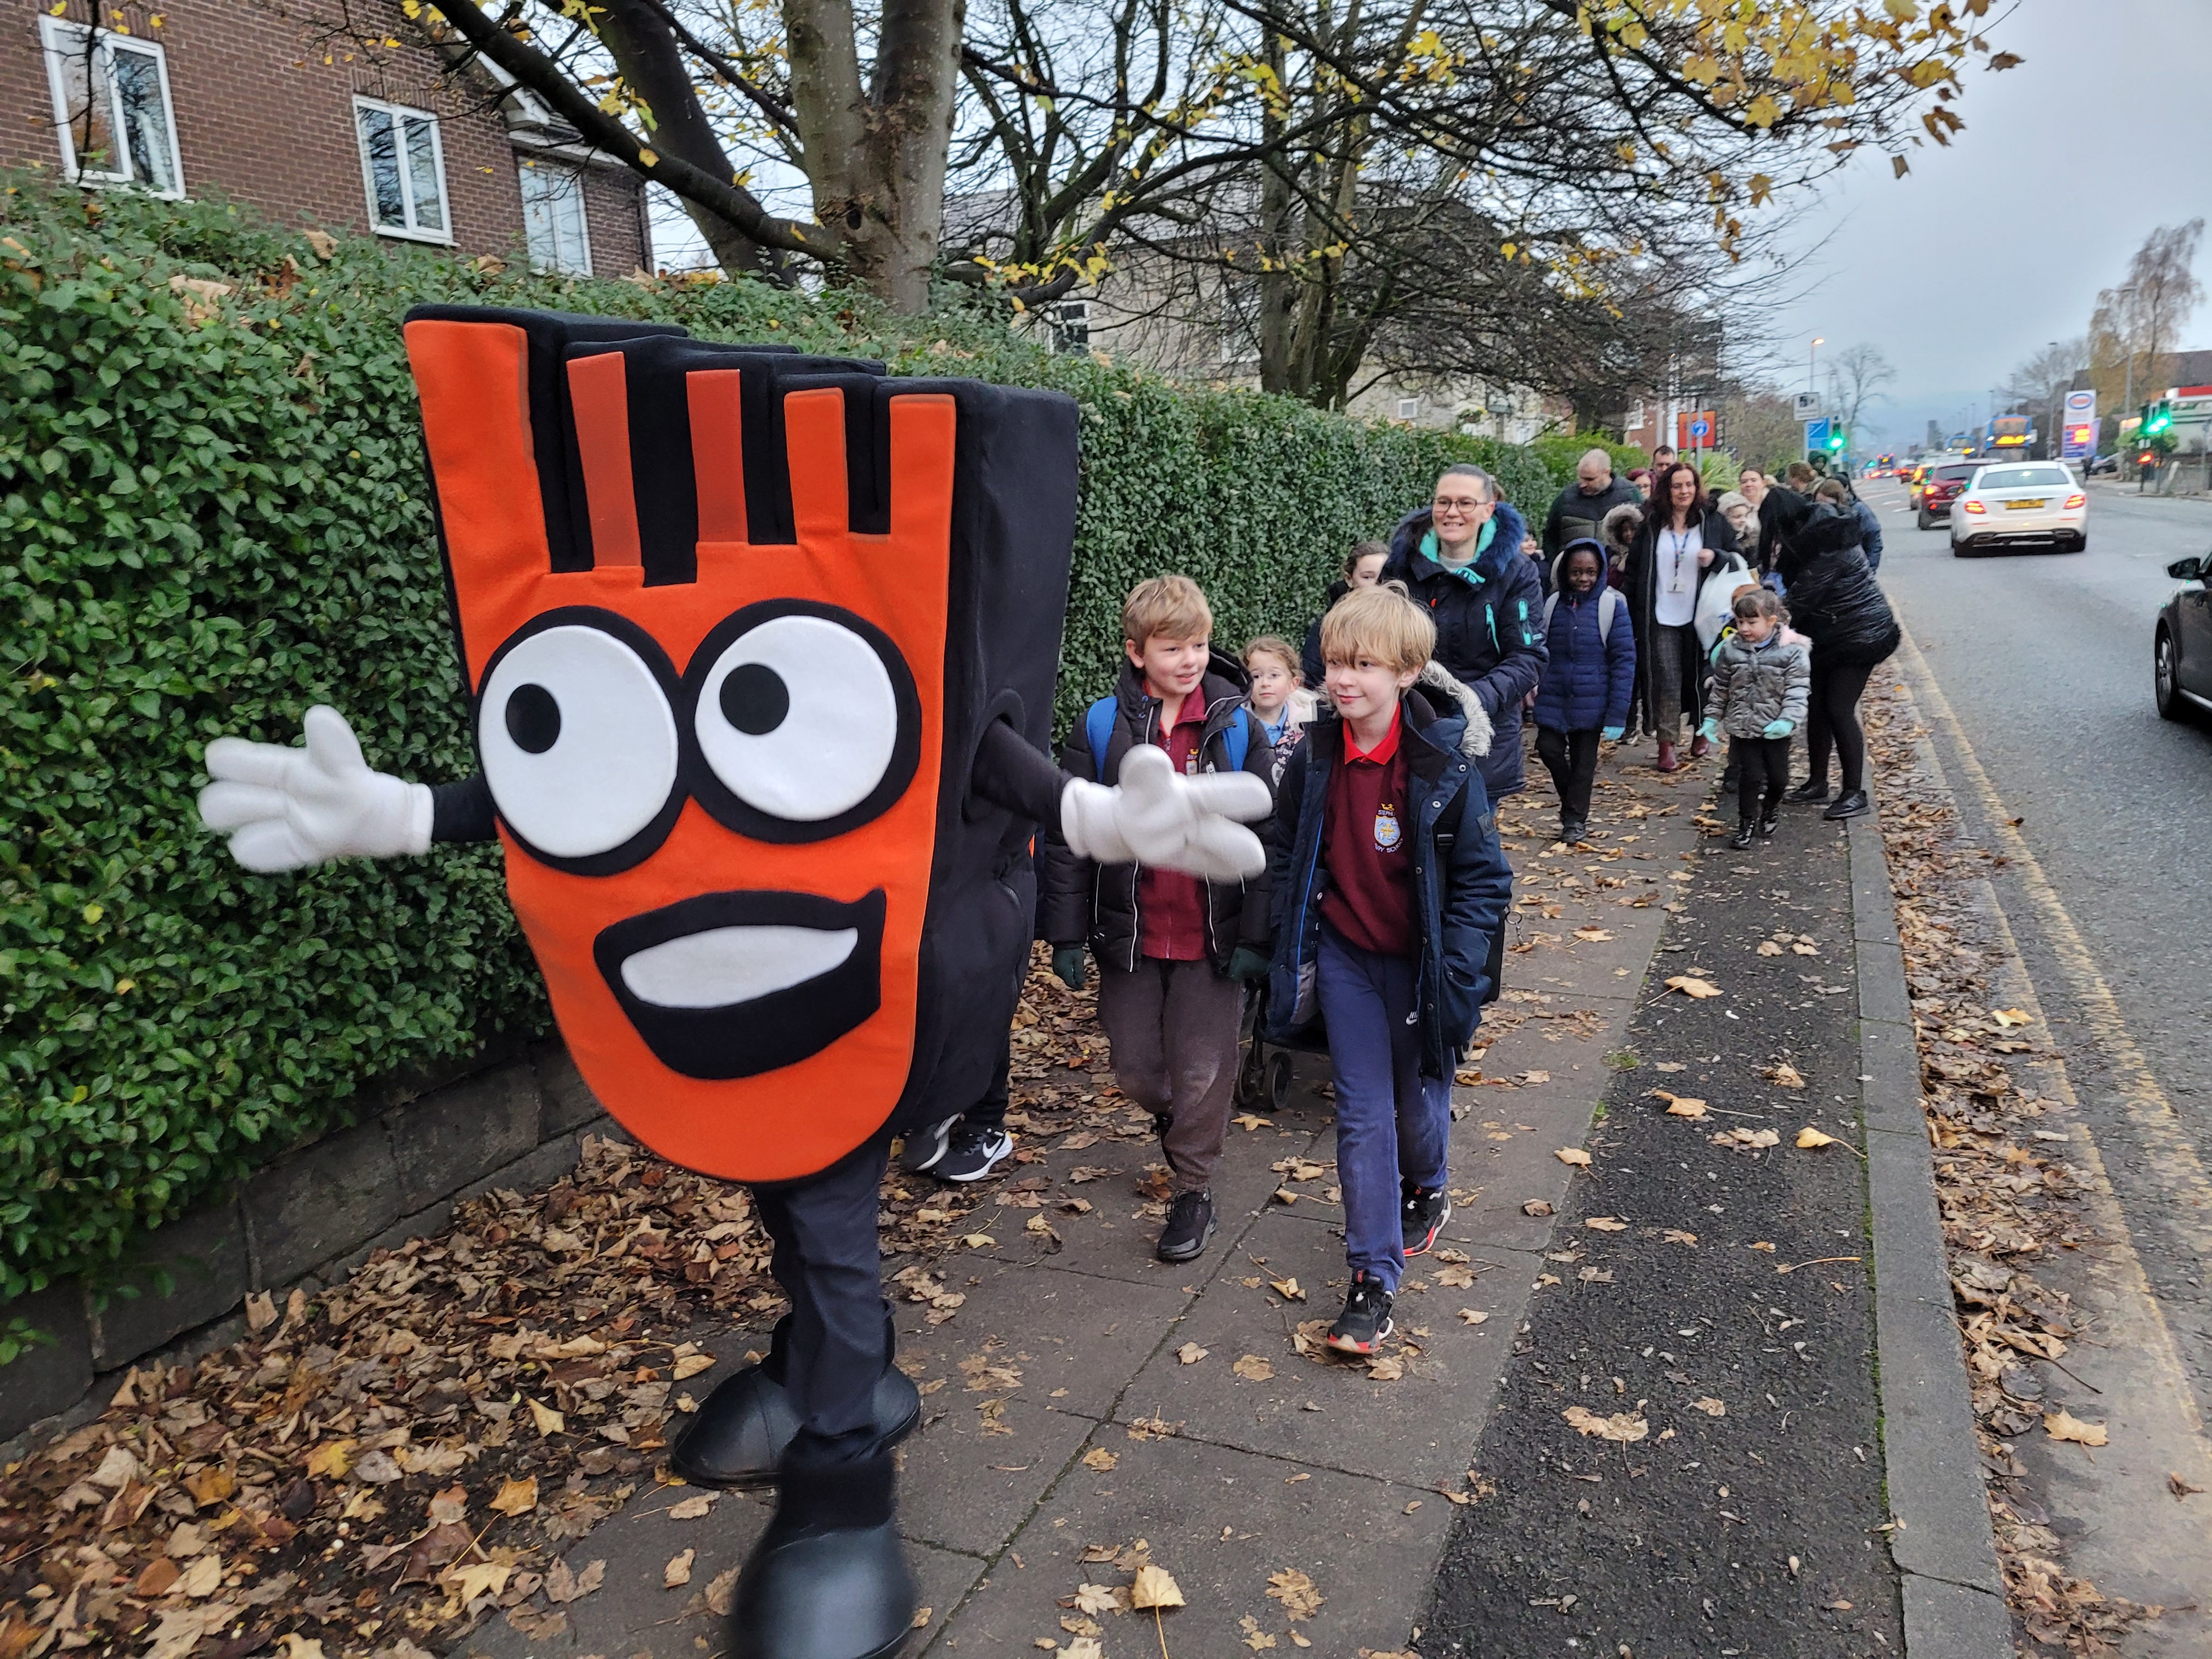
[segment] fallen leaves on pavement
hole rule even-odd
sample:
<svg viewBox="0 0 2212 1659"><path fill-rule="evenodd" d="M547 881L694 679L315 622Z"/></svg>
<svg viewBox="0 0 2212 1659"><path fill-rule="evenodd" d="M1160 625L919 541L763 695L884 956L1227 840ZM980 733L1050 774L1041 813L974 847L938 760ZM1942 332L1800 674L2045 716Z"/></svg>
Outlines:
<svg viewBox="0 0 2212 1659"><path fill-rule="evenodd" d="M1668 977L1664 982L1667 988L1679 992L1694 1000L1702 1000L1717 997L1723 994L1720 988L1701 977L1685 975Z"/></svg>
<svg viewBox="0 0 2212 1659"><path fill-rule="evenodd" d="M1566 1408L1562 1413L1563 1419L1583 1435L1620 1443L1632 1443L1643 1441L1649 1432L1649 1422L1638 1413L1627 1412L1601 1416L1578 1404Z"/></svg>
<svg viewBox="0 0 2212 1659"><path fill-rule="evenodd" d="M2101 1447L2109 1443L2106 1425L2085 1422L2063 1408L2056 1412L2045 1413L2042 1419L2046 1434L2052 1440L2075 1443L2089 1447Z"/></svg>
<svg viewBox="0 0 2212 1659"><path fill-rule="evenodd" d="M0 1557L18 1577L0 1596L0 1659L83 1649L158 1659L271 1652L417 1659L452 1649L469 1627L502 1616L531 1640L552 1640L568 1628L567 1606L597 1589L606 1568L560 1560L573 1542L653 1480L686 1401L680 1388L716 1365L694 1337L739 1326L764 1334L785 1305L766 1272L769 1245L743 1188L672 1168L626 1142L586 1135L575 1170L538 1194L496 1190L459 1206L447 1231L382 1252L319 1296L255 1294L240 1342L185 1364L131 1370L100 1417L0 1473ZM1034 975L1014 1018L1011 1127L1027 1141L1155 1146L1153 1121L1113 1090L1092 1002ZM962 1236L1052 1200L1041 1177L992 1193L956 1191L893 1170L880 1199L892 1291L935 1325L956 1317L964 1299L935 1266ZM706 1587L706 1609L728 1610L735 1570ZM708 1494L684 1493L670 1514L702 1516Z"/></svg>
<svg viewBox="0 0 2212 1659"><path fill-rule="evenodd" d="M2008 1443L2053 1415L2035 1359L2062 1361L2077 1326L2068 1297L2039 1282L2033 1267L2046 1254L2075 1247L2090 1232L2072 1202L2084 1186L2081 1173L2048 1149L2068 1142L2044 1121L2061 1103L2039 1098L2011 1073L2009 1056L2036 1056L2039 1045L2011 1035L2035 1022L2027 1010L1990 1007L1990 986L2008 945L1978 909L1990 855L1963 836L1954 801L1924 769L1916 747L1918 717L1910 700L1884 690L1865 700L1870 755L1881 775L1884 808L1881 818L1917 1041L1923 1106L1935 1152L1936 1184L1983 1458L2002 1478L1990 1488L1994 1534L2009 1603L2029 1638L2081 1654L2107 1650L2131 1623L2160 1612L2104 1593L2057 1560L2065 1547L2039 1506L2013 1497L2009 1481L2027 1475Z"/></svg>

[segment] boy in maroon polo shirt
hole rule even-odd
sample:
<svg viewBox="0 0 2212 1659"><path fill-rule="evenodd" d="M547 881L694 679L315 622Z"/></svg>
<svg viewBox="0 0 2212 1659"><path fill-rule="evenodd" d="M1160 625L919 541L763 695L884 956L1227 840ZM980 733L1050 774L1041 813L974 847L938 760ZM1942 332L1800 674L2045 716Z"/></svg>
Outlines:
<svg viewBox="0 0 2212 1659"><path fill-rule="evenodd" d="M1097 864L1076 857L1055 831L1048 830L1042 860L1043 934L1054 946L1054 970L1072 989L1083 987L1085 943L1099 963L1098 1008L1120 1090L1156 1118L1175 1190L1157 1254L1164 1261L1186 1261L1202 1253L1214 1228L1209 1182L1225 1140L1241 1036L1243 986L1268 971L1267 878L1222 884L1147 866ZM1124 604L1125 656L1115 693L1076 725L1063 745L1063 764L1073 776L1113 784L1124 756L1140 744L1163 746L1175 769L1188 775L1231 769L1241 744L1243 769L1273 783L1273 753L1262 726L1243 705L1250 686L1241 663L1211 650L1212 611L1200 588L1186 576L1164 574L1137 585Z"/></svg>
<svg viewBox="0 0 2212 1659"><path fill-rule="evenodd" d="M1430 700L1415 684L1435 646L1431 618L1393 586L1351 593L1324 617L1321 641L1334 713L1314 722L1279 784L1273 881L1275 951L1269 994L1269 1035L1283 1039L1322 1019L1335 1077L1338 1161L1352 1286L1327 1341L1344 1352L1372 1354L1392 1333L1391 1307L1407 1257L1428 1251L1449 1216L1446 1164L1454 1063L1480 1021L1490 941L1501 924L1511 883L1474 757L1486 750L1490 732L1479 704Z"/></svg>

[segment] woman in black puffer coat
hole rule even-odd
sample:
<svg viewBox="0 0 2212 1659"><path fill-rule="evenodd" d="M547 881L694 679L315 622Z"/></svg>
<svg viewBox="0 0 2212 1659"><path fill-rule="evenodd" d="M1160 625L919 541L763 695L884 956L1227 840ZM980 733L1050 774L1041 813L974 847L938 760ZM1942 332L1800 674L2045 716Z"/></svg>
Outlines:
<svg viewBox="0 0 2212 1659"><path fill-rule="evenodd" d="M1864 781L1865 745L1856 707L1874 668L1894 653L1902 638L1899 626L1863 555L1856 516L1781 486L1772 486L1759 506L1761 545L1778 550L1776 566L1785 585L1790 624L1813 641L1809 714L1806 732L1811 775L1789 799L1814 802L1827 800L1830 750L1840 758L1842 793L1823 816L1830 819L1854 818L1870 809Z"/></svg>

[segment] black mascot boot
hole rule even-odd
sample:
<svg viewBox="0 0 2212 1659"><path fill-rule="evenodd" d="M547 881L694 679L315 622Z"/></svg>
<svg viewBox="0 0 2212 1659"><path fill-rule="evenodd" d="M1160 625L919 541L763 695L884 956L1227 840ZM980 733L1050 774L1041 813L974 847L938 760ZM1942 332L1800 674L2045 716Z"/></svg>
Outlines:
<svg viewBox="0 0 2212 1659"><path fill-rule="evenodd" d="M743 1569L731 1620L727 1659L890 1659L910 1635L919 1591L903 1559L893 1518L895 1480L892 1457L886 1449L860 1462L821 1465L785 1461L777 1512Z"/></svg>
<svg viewBox="0 0 2212 1659"><path fill-rule="evenodd" d="M799 1418L782 1384L762 1364L735 1372L715 1388L685 1426L670 1451L670 1468L687 1482L697 1486L745 1489L775 1485L781 1460L799 1426ZM921 1397L913 1381L895 1366L884 1370L873 1395L874 1425L879 1444L885 1449L910 1435L921 1418Z"/></svg>

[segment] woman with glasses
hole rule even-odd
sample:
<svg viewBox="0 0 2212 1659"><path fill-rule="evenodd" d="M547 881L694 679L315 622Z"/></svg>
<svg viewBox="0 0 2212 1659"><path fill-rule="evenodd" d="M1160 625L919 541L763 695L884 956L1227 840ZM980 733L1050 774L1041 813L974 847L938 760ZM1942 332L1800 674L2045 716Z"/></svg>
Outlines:
<svg viewBox="0 0 2212 1659"><path fill-rule="evenodd" d="M1679 769L1678 748L1682 715L1698 716L1701 697L1702 653L1695 627L1701 591L1707 581L1746 570L1733 526L1723 514L1710 508L1698 471L1678 462L1660 472L1626 565L1624 583L1635 629L1641 700L1657 744L1656 770L1668 774ZM1701 735L1693 740L1692 755L1703 756L1709 745Z"/></svg>

